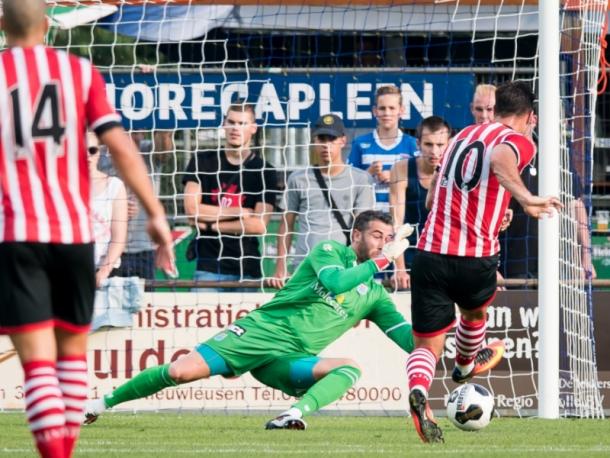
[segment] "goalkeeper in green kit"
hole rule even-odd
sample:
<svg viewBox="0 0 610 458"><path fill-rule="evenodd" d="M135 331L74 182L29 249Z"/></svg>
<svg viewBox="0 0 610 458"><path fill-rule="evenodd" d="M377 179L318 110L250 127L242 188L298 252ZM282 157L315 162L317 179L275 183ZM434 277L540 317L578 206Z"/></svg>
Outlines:
<svg viewBox="0 0 610 458"><path fill-rule="evenodd" d="M385 268L406 250L409 244L406 239L414 229L408 225L400 226L395 233L390 215L377 211L364 211L354 220L351 247L332 241L324 241L315 246L283 288L267 303L238 320L210 339L200 344L190 353L172 363L147 369L99 400L88 401L85 423L92 423L105 410L127 401L148 396L166 388L217 375L232 377L249 372L262 383L299 399L292 407L266 424L266 429L306 429L304 417L337 400L359 380L361 372L357 364L349 358L320 358L317 354L364 318L371 320L392 340L406 352L411 352L414 346L411 326L397 310L386 290L372 278L375 273Z"/></svg>

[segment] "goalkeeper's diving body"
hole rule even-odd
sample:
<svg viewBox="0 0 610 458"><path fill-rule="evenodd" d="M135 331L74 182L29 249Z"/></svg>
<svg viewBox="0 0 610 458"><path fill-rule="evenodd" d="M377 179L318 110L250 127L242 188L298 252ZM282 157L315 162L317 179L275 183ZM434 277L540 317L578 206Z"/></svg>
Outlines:
<svg viewBox="0 0 610 458"><path fill-rule="evenodd" d="M104 411L121 403L153 394L165 388L217 375L236 376L249 372L262 383L299 399L292 407L266 424L266 429L303 429L307 426L303 418L338 399L357 382L361 372L356 362L347 358L321 358L317 354L364 318L371 320L392 340L406 352L411 352L414 347L412 330L383 287L372 279L375 273L384 269L409 246L408 237L413 229L408 223L394 231L391 218L388 214L376 211L364 211L355 219L351 247L335 241L323 241L315 246L283 288L267 303L238 320L210 339L200 344L189 354L171 363L147 369L102 398L90 401L87 406L85 423L92 423Z"/></svg>

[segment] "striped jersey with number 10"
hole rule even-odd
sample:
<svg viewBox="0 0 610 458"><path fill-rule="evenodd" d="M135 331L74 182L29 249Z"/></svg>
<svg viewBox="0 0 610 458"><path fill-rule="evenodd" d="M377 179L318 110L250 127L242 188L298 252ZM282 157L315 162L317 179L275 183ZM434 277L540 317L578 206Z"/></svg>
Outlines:
<svg viewBox="0 0 610 458"><path fill-rule="evenodd" d="M536 152L535 146L529 139L500 123L489 123L477 125L472 125L459 132L452 140L443 157L436 186L434 201L423 231L418 242L418 249L441 254L477 257L492 256L499 252L498 232L511 197L510 193L504 189L491 169L491 153L496 145L505 144L514 151L520 172L530 163Z"/></svg>
<svg viewBox="0 0 610 458"><path fill-rule="evenodd" d="M92 242L92 232L90 218L90 183L85 138L87 128L93 129L98 135L110 128L120 124L120 118L108 102L103 78L90 62L61 51L40 45L29 48L14 47L0 53L0 241L13 241L74 244Z"/></svg>

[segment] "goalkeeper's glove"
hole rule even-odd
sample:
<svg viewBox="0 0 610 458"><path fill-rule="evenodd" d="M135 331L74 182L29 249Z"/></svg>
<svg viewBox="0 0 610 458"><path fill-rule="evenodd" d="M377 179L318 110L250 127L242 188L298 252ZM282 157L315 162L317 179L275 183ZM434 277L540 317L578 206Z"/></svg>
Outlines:
<svg viewBox="0 0 610 458"><path fill-rule="evenodd" d="M374 259L374 261L379 271L389 267L387 266L404 253L404 252L410 245L408 238L414 231L414 227L409 224L404 224L397 229L394 236L394 240L384 245L382 251L382 255Z"/></svg>

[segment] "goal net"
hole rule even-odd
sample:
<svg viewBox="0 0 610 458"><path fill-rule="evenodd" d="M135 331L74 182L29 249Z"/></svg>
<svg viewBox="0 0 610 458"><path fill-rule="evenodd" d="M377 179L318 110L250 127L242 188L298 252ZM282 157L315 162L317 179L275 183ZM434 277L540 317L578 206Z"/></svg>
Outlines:
<svg viewBox="0 0 610 458"><path fill-rule="evenodd" d="M47 43L91 59L106 78L108 95L123 117L123 123L139 146L174 230L180 280L171 284L149 280L139 313L132 316L123 310L106 310L98 323L109 325L93 334L89 359L92 396L99 396L146 367L172 361L272 296L263 280L275 276L278 257L277 237L286 202L278 196L263 235L252 238L237 234L223 237L190 227L186 214L184 184L188 162L201 150L219 151L226 141L222 122L228 106L242 98L253 104L258 128L250 146L277 176L277 188L260 190L281 193L290 175L309 170L318 163L310 150L310 129L320 115L335 113L342 117L349 137L343 156L348 157L353 138L373 132L376 121L371 111L377 87L394 84L400 89L405 109L400 125L405 135L415 136L418 123L430 115L442 116L456 131L472 123L471 100L478 83L497 84L510 79L527 80L538 90L539 66L537 1L418 0L338 2L246 1L221 6L198 0L114 1L84 1L48 1L51 26ZM591 287L591 195L598 68L607 4L601 0L561 2L561 198L566 210L561 217L561 413L567 416L602 417L605 385L610 386L610 367L598 373L593 316L597 305ZM501 415L536 415L539 387L537 382L538 332L537 296L527 279L537 279L537 226L516 210L514 224L501 239L504 252L501 269L509 284L524 288L499 293L488 315L488 339L505 339L508 352L500 367L479 381L493 391ZM369 323L362 323L323 354L355 358L363 368L363 378L342 400L327 409L338 413L403 414L407 404L405 356ZM191 409L233 411L280 410L291 402L284 394L265 388L247 375L238 379L217 378L182 386L124 406L130 409ZM199 262L187 260L192 238L215 240L220 252L208 254L213 262L227 260L239 268L230 279L254 288L241 292L189 291ZM441 410L453 386L450 377L456 348L451 334L431 392L433 409ZM129 239L123 261L147 263L140 255L153 247L145 235L141 209L129 221ZM21 408L18 379L0 382L0 408ZM393 292L398 308L410 318L410 293ZM291 235L295 238L287 258L290 271L303 215L299 214ZM536 162L523 175L532 192L537 190ZM330 239L337 224L329 210L325 224ZM112 165L102 156L99 167L112 173ZM243 249L253 238L255 255ZM231 254L228 245L240 247L242 255ZM220 286L214 282L198 282L198 286ZM346 194L345 187L330 190Z"/></svg>

